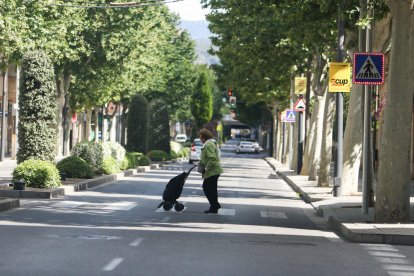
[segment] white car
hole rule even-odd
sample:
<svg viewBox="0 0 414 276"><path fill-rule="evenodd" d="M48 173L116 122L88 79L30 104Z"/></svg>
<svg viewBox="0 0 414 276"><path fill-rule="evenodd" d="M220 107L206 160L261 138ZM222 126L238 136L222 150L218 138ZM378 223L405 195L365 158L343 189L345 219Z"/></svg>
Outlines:
<svg viewBox="0 0 414 276"><path fill-rule="evenodd" d="M192 144L190 150L189 163L192 164L194 163L192 162L198 161L200 160L201 150L203 144L200 139L195 139Z"/></svg>
<svg viewBox="0 0 414 276"><path fill-rule="evenodd" d="M238 147L236 151L236 153L258 153L259 150L258 149L252 142L245 141L241 141L239 146Z"/></svg>
<svg viewBox="0 0 414 276"><path fill-rule="evenodd" d="M224 144L221 145L220 150L224 152L236 152L240 143L240 140L239 140L229 139L231 140L227 140Z"/></svg>
<svg viewBox="0 0 414 276"><path fill-rule="evenodd" d="M187 141L187 135L183 134L179 134L175 137L175 141L179 143L183 143Z"/></svg>

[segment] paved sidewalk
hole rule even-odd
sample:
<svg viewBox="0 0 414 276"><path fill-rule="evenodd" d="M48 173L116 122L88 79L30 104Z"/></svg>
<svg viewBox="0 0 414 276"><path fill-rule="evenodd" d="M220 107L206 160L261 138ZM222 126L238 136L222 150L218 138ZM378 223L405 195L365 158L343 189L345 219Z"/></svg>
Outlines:
<svg viewBox="0 0 414 276"><path fill-rule="evenodd" d="M346 239L352 242L365 243L379 243L409 245L414 245L414 223L406 223L384 224L374 223L374 212L373 208L369 208L369 215L362 215L362 195L354 196L350 196L334 197L332 193L332 187L317 187L317 181L308 181L308 176L298 175L273 158L265 158L269 165L274 169L278 176L285 180L298 194L305 201L313 206L318 215L323 217ZM411 210L412 222L414 219L414 198L411 194Z"/></svg>

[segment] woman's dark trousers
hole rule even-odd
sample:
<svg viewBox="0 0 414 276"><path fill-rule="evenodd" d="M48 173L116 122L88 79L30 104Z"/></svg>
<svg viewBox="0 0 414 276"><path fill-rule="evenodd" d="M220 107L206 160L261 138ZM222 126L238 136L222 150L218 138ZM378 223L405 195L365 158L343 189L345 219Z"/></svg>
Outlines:
<svg viewBox="0 0 414 276"><path fill-rule="evenodd" d="M221 206L218 202L218 196L217 187L218 179L220 175L215 175L204 179L203 184L203 190L210 204L210 209L214 210L218 210Z"/></svg>

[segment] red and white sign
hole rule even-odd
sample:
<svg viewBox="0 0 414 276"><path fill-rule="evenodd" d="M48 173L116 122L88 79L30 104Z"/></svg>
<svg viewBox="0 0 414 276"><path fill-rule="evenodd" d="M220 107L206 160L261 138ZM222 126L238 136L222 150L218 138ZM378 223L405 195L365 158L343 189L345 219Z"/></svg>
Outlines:
<svg viewBox="0 0 414 276"><path fill-rule="evenodd" d="M306 105L304 99L301 97L300 97L295 104L293 108L293 110L298 112L305 111L306 109Z"/></svg>

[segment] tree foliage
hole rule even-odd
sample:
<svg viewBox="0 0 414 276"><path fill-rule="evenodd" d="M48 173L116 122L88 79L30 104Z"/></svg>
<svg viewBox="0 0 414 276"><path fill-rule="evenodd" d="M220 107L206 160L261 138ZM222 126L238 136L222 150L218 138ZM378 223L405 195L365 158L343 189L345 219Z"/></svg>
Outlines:
<svg viewBox="0 0 414 276"><path fill-rule="evenodd" d="M129 108L127 126L128 129L127 134L127 149L131 152L135 152L146 153L148 148L147 146L148 142L148 125L149 117L148 102L145 97L137 93L131 100Z"/></svg>
<svg viewBox="0 0 414 276"><path fill-rule="evenodd" d="M165 152L169 154L171 150L170 141L169 114L168 107L166 103L162 100L152 100L149 105L149 117L148 140L148 150L160 150Z"/></svg>
<svg viewBox="0 0 414 276"><path fill-rule="evenodd" d="M53 66L47 56L42 51L32 51L25 54L22 64L22 81L21 92L19 98L19 127L18 140L20 146L17 155L17 161L20 163L30 158L43 160L54 161L56 154L56 134L55 130L56 94Z"/></svg>
<svg viewBox="0 0 414 276"><path fill-rule="evenodd" d="M202 128L204 124L210 121L212 117L212 92L211 87L209 83L207 73L203 71L201 71L196 88L192 98L191 105L191 111L198 129Z"/></svg>

